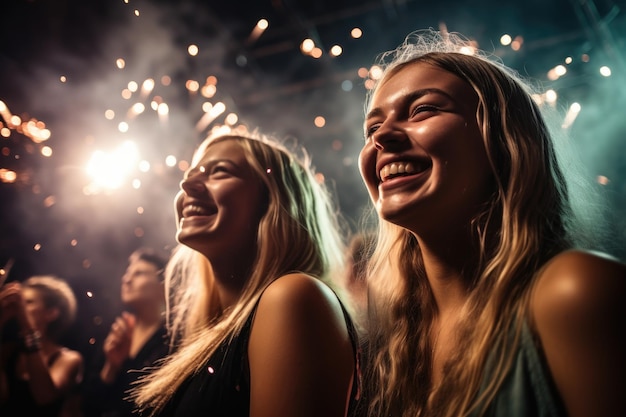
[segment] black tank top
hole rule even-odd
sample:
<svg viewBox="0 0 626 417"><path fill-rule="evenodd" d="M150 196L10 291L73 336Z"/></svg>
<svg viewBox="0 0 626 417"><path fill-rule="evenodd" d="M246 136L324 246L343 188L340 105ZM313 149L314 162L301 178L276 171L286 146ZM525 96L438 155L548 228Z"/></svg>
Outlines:
<svg viewBox="0 0 626 417"><path fill-rule="evenodd" d="M0 416L5 417L58 417L64 402L63 396L50 404L40 405L37 404L31 392L28 379L24 379L21 375L18 375L17 368L20 352L16 351L9 359L6 371L9 392L8 393L8 401L4 404L0 406ZM49 369L61 355L61 350L57 350L48 360L47 365Z"/></svg>
<svg viewBox="0 0 626 417"><path fill-rule="evenodd" d="M174 396L159 415L163 417L193 417L200 416L223 417L248 417L250 406L250 392L249 369L247 350L253 320L258 305L258 301L238 336L224 342L204 366L202 371L188 378L179 388ZM358 337L353 323L342 303L342 307L355 357L355 374L350 401L349 410L356 408L360 387Z"/></svg>

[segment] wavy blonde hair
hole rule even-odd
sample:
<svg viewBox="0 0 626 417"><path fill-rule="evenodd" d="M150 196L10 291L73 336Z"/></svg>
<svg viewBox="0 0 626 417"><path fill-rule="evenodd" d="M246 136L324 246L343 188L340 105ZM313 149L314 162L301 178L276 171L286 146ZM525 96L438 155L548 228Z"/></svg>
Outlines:
<svg viewBox="0 0 626 417"><path fill-rule="evenodd" d="M541 110L533 99L534 88L513 71L483 52L474 50L474 45L458 35L427 30L411 33L400 47L380 56L378 64L384 71L376 86L401 70L417 63L424 63L450 72L468 83L478 95L477 119L494 179L493 195L471 222L474 246L469 256L478 255L467 272L471 292L464 321L459 324L460 343L453 358L446 365L446 378L436 390L431 385L432 348L429 338L436 312L435 302L426 277L419 243L408 230L379 219L378 239L368 270L370 290L370 356L366 373L370 415L399 417L432 416L456 417L484 413L507 373L517 346L521 325L526 316L528 296L537 271L555 254L580 242L588 243L571 206L568 185L559 165L552 136ZM494 377L484 392L477 396L488 358ZM462 53L463 48L472 48L473 54ZM375 89L368 96L366 112Z"/></svg>
<svg viewBox="0 0 626 417"><path fill-rule="evenodd" d="M170 317L168 324L176 344L176 351L164 360L161 366L142 379L133 396L140 409L152 414L162 409L185 380L202 369L204 364L220 345L237 334L242 327L263 290L276 279L288 273L299 272L318 277L335 289L330 273L342 270L344 247L338 213L333 204L330 192L317 180L308 155L303 150L301 156L276 141L257 133L244 136L227 134L209 138L202 143L194 155L193 166L218 142L228 140L237 142L244 151L247 160L267 191L267 210L260 221L257 236L257 251L249 277L237 304L226 310L220 305L216 294L210 261L198 252L181 245L175 250L166 271Z"/></svg>

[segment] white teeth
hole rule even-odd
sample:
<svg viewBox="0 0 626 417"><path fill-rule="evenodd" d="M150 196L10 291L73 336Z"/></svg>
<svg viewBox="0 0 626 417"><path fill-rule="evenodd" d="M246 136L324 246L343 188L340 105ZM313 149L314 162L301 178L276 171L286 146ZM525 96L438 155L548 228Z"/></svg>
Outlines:
<svg viewBox="0 0 626 417"><path fill-rule="evenodd" d="M205 208L200 206L192 205L187 205L186 207L185 205L183 212L183 216L186 217L197 215L206 215L210 214L208 210Z"/></svg>
<svg viewBox="0 0 626 417"><path fill-rule="evenodd" d="M394 162L384 166L379 173L380 178L383 180L387 179L390 175L405 174L411 174L416 172L415 166L410 162Z"/></svg>

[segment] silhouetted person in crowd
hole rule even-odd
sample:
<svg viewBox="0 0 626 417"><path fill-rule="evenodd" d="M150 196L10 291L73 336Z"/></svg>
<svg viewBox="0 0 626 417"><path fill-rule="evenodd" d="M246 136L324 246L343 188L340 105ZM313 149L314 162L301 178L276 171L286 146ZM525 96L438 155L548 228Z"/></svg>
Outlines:
<svg viewBox="0 0 626 417"><path fill-rule="evenodd" d="M80 415L80 408L78 398L78 388L83 376L83 359L80 353L62 345L59 340L75 319L77 309L75 296L69 285L62 279L51 276L33 276L22 283L14 282L9 283L0 288L0 328L3 336L0 348L0 417L74 417Z"/></svg>
<svg viewBox="0 0 626 417"><path fill-rule="evenodd" d="M157 360L169 353L164 320L165 300L163 274L168 258L151 248L141 248L130 254L128 266L121 280L121 299L127 310L117 317L104 341L101 354L85 385L84 396L84 409L87 417L128 417L133 415L134 405L128 398L128 392L132 385L142 373L144 368L153 366Z"/></svg>

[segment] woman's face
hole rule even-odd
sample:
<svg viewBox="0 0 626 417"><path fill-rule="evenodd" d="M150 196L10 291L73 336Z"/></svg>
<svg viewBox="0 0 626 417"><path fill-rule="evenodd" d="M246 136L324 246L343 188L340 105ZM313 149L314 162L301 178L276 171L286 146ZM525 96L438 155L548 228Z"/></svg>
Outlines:
<svg viewBox="0 0 626 417"><path fill-rule="evenodd" d="M360 171L371 198L380 217L419 234L428 228L466 224L491 193L491 171L476 118L478 100L477 95L470 85L456 76L435 66L423 63L413 63L383 81L374 94L365 123L366 141L359 158Z"/></svg>
<svg viewBox="0 0 626 417"><path fill-rule="evenodd" d="M202 253L210 259L218 255L222 261L226 257L242 258L252 254L245 252L255 249L259 222L267 207L266 199L267 191L262 182L247 161L243 148L234 140L225 139L210 145L201 159L186 174L176 201L176 208L179 221L177 240L181 243Z"/></svg>
<svg viewBox="0 0 626 417"><path fill-rule="evenodd" d="M45 330L49 322L51 322L55 317L52 310L46 307L42 296L37 289L28 287L23 287L22 292L22 297L26 316L31 326L41 331Z"/></svg>
<svg viewBox="0 0 626 417"><path fill-rule="evenodd" d="M125 305L136 306L139 304L154 303L159 304L163 302L164 294L164 288L159 276L160 271L156 265L140 258L131 258L121 281L121 300Z"/></svg>

